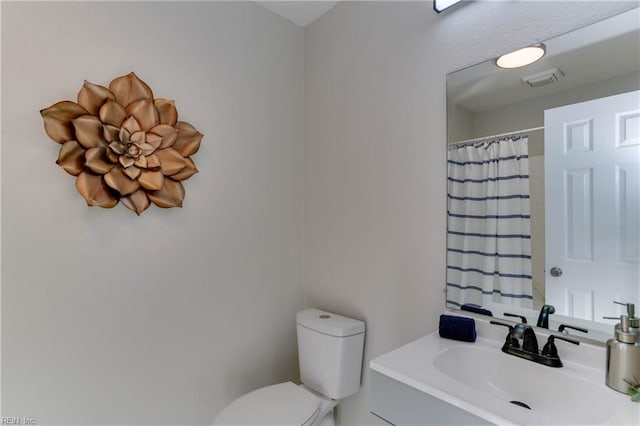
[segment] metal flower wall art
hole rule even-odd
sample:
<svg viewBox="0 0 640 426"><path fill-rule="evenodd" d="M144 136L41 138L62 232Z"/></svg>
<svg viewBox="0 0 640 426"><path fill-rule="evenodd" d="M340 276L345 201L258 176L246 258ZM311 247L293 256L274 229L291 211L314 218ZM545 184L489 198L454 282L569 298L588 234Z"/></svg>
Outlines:
<svg viewBox="0 0 640 426"><path fill-rule="evenodd" d="M57 162L66 172L76 177L76 189L90 206L112 208L120 202L139 216L152 203L161 208L181 207L185 194L182 182L199 171L190 157L198 151L203 135L187 122L179 121L174 101L154 97L151 88L132 72L127 75L115 78L108 88L85 81L77 96L77 103L69 101L60 101L40 111L44 121L45 130L49 137L61 145Z"/></svg>

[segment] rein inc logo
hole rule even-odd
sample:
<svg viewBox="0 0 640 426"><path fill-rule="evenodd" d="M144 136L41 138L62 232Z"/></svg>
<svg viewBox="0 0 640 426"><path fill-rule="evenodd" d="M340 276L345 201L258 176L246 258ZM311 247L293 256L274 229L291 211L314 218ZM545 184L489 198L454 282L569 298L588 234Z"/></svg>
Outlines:
<svg viewBox="0 0 640 426"><path fill-rule="evenodd" d="M0 420L0 424L3 425L36 425L37 423L35 419L30 417L1 417Z"/></svg>

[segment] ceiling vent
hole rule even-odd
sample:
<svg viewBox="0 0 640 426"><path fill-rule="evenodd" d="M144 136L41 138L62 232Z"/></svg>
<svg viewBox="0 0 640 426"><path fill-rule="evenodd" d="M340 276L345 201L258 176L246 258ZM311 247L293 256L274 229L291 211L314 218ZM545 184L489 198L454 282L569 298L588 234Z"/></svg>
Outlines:
<svg viewBox="0 0 640 426"><path fill-rule="evenodd" d="M553 68L548 70L522 78L525 83L531 87L540 87L557 81L565 75L557 68Z"/></svg>

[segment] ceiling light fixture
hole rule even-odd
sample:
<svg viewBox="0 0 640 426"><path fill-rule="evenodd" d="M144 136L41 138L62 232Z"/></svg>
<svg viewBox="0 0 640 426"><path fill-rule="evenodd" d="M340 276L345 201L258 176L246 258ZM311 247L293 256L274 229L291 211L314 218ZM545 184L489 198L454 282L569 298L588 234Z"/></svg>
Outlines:
<svg viewBox="0 0 640 426"><path fill-rule="evenodd" d="M463 0L433 0L433 8L436 13L440 13L446 9L456 4L461 2Z"/></svg>
<svg viewBox="0 0 640 426"><path fill-rule="evenodd" d="M536 45L523 48L501 56L496 61L496 65L501 68L509 69L521 67L528 65L537 61L545 55L546 51L544 44L538 44Z"/></svg>

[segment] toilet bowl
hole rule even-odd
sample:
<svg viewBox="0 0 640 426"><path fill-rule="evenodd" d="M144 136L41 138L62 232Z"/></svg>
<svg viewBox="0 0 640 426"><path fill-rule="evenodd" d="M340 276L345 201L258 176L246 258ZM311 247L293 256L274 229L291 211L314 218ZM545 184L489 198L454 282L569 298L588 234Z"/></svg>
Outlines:
<svg viewBox="0 0 640 426"><path fill-rule="evenodd" d="M342 399L358 391L360 386L365 327L364 322L316 309L308 309L299 312L296 316L301 385L288 382L271 385L250 392L233 401L219 413L213 425L334 426L333 409Z"/></svg>
<svg viewBox="0 0 640 426"><path fill-rule="evenodd" d="M313 426L317 425L328 426L334 426L332 411L337 402L332 400L320 397L302 385L297 385L292 382L286 382L261 388L248 393L237 399L222 410L216 419L214 425L268 425L297 426Z"/></svg>

